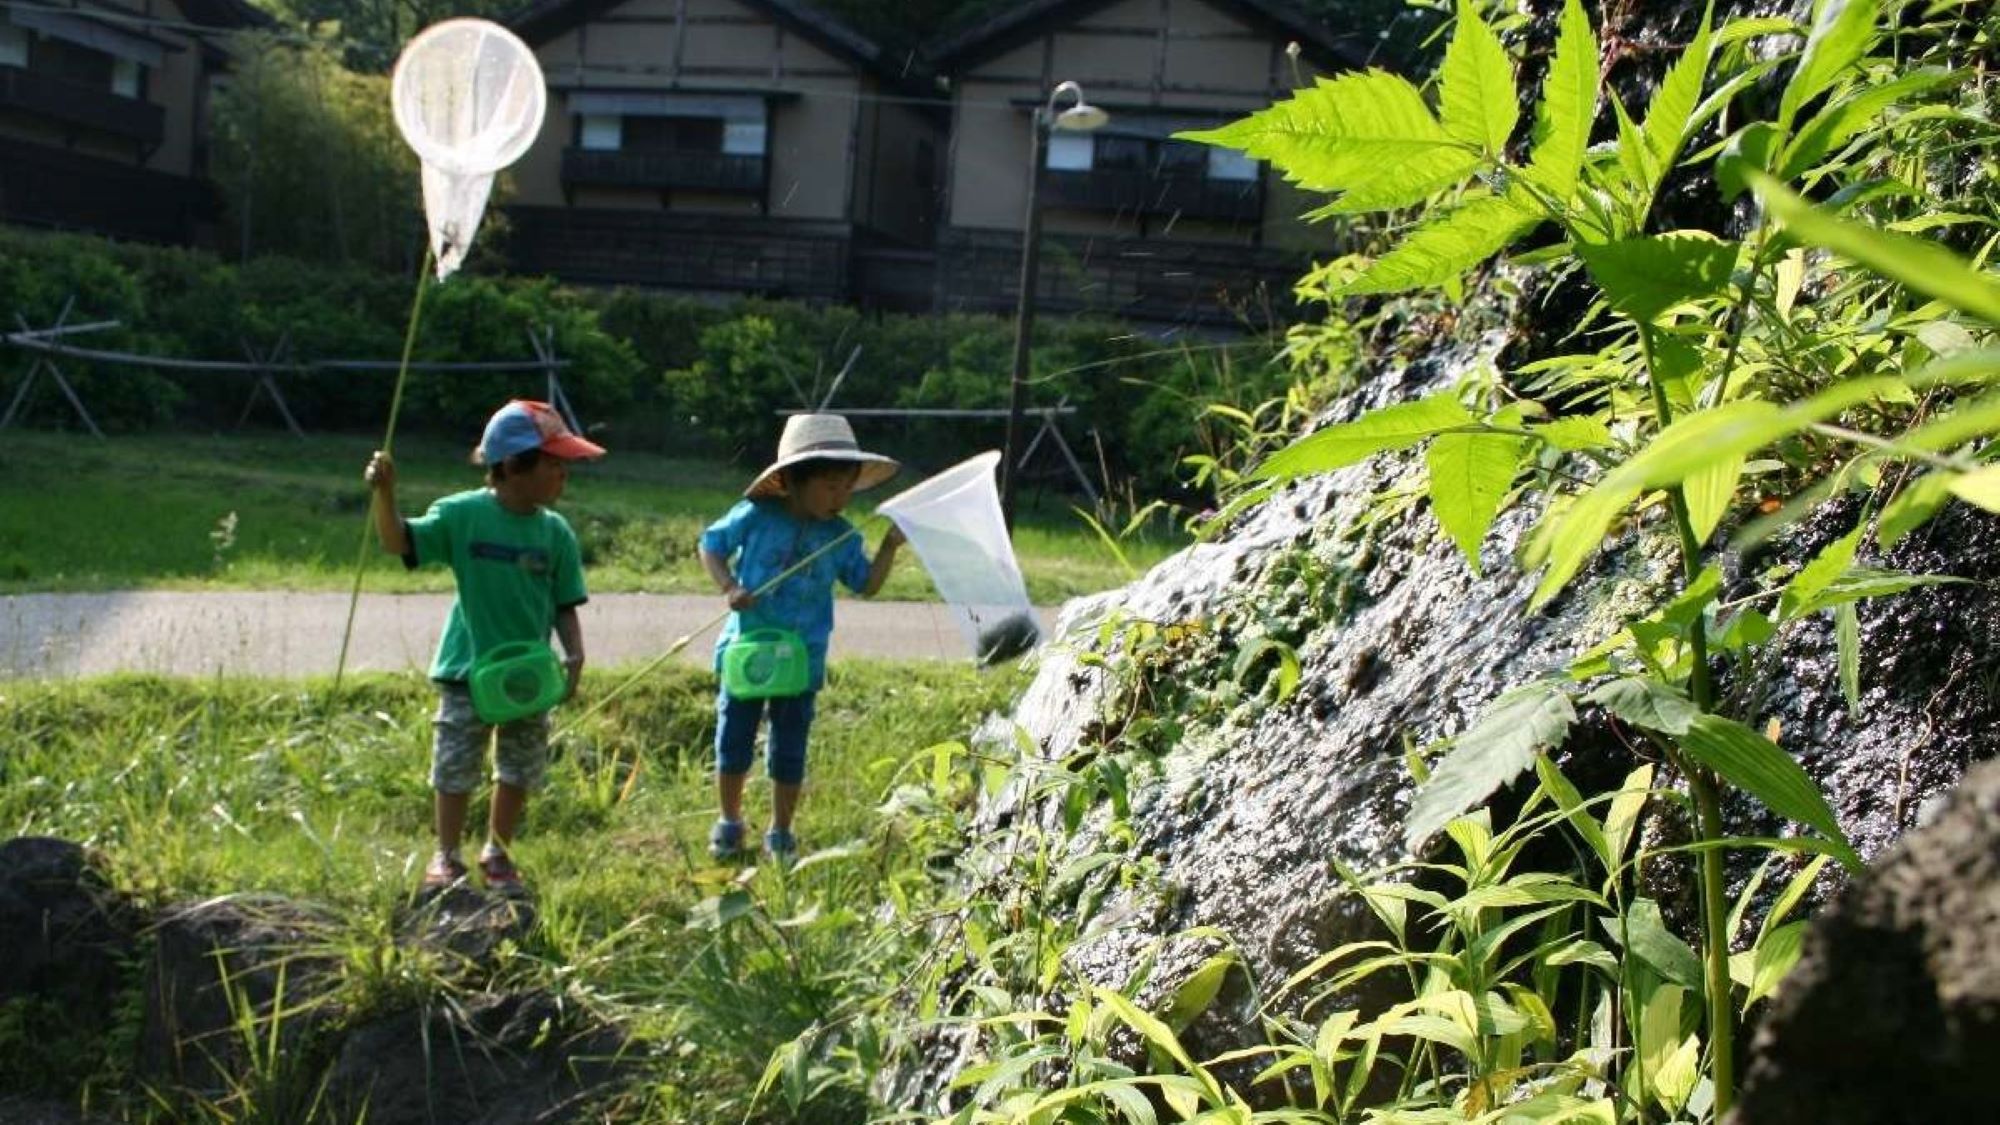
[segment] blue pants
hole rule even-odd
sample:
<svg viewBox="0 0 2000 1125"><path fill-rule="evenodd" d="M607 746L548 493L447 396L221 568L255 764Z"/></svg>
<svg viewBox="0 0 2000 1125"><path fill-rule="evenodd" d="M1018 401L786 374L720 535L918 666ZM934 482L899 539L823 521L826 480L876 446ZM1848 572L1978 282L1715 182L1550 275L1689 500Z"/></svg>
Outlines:
<svg viewBox="0 0 2000 1125"><path fill-rule="evenodd" d="M804 777L808 734L815 712L813 691L795 697L735 700L725 691L718 693L716 751L717 771L726 775L743 775L750 770L758 726L768 710L769 728L766 740L767 775L776 783L800 784Z"/></svg>

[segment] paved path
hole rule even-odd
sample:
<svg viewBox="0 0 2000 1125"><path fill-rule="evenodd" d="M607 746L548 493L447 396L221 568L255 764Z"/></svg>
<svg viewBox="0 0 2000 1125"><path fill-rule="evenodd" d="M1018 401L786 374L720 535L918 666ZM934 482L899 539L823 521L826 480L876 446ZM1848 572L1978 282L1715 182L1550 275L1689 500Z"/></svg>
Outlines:
<svg viewBox="0 0 2000 1125"><path fill-rule="evenodd" d="M337 663L349 599L344 593L222 592L121 592L97 594L49 594L0 597L0 679L85 677L128 671L183 676L246 675L285 678L332 674ZM718 598L680 595L599 594L580 611L591 664L599 668L654 659L681 636L708 623L722 609ZM830 654L922 659L967 659L970 653L948 608L942 604L841 600ZM355 670L426 669L450 602L450 595L362 594L346 666ZM712 630L691 642L679 658L703 666L712 659ZM1053 623L1053 611L1041 610L1045 628Z"/></svg>

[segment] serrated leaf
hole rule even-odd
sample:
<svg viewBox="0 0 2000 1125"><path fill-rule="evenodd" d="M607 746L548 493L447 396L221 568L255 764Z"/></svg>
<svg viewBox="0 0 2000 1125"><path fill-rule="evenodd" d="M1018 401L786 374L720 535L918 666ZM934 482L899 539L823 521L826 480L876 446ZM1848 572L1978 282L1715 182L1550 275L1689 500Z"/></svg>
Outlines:
<svg viewBox="0 0 2000 1125"><path fill-rule="evenodd" d="M1457 140L1476 147L1493 159L1499 159L1518 119L1518 103L1510 58L1474 3L1460 0L1457 11L1457 24L1440 69L1440 107L1445 131Z"/></svg>
<svg viewBox="0 0 2000 1125"><path fill-rule="evenodd" d="M1778 814L1814 830L1833 845L1834 855L1851 871L1862 870L1861 860L1853 850L1823 794L1795 760L1774 743L1740 723L1715 715L1702 715L1678 741L1683 751L1736 787L1756 797Z"/></svg>
<svg viewBox="0 0 2000 1125"><path fill-rule="evenodd" d="M1568 416L1543 424L1531 425L1530 430L1554 447L1565 452L1610 448L1615 444L1609 431L1602 421L1593 416Z"/></svg>
<svg viewBox="0 0 2000 1125"><path fill-rule="evenodd" d="M1850 602L1839 605L1835 609L1838 672L1843 694L1851 717L1857 719L1861 717L1860 695L1859 640L1858 614L1855 605Z"/></svg>
<svg viewBox="0 0 2000 1125"><path fill-rule="evenodd" d="M1989 511L2000 512L2000 464L1994 464L1950 478L1947 485L1951 493L1971 503Z"/></svg>
<svg viewBox="0 0 2000 1125"><path fill-rule="evenodd" d="M1799 60L1780 98L1779 127L1788 130L1802 106L1837 80L1843 72L1864 56L1874 42L1878 11L1875 0L1826 0L1820 7Z"/></svg>
<svg viewBox="0 0 2000 1125"><path fill-rule="evenodd" d="M1310 191L1339 192L1376 178L1383 170L1446 148L1462 148L1436 121L1418 89L1404 78L1376 68L1318 80L1314 85L1248 117L1215 129L1177 132L1174 138L1236 149L1256 159L1267 161L1290 181Z"/></svg>
<svg viewBox="0 0 2000 1125"><path fill-rule="evenodd" d="M1426 452L1433 512L1465 556L1474 574L1480 573L1479 548L1518 470L1525 439L1504 433L1447 433L1437 436Z"/></svg>
<svg viewBox="0 0 2000 1125"><path fill-rule="evenodd" d="M1641 676L1617 679L1595 688L1588 698L1616 717L1635 726L1672 735L1684 734L1700 714L1700 709L1679 690L1652 677Z"/></svg>
<svg viewBox="0 0 2000 1125"><path fill-rule="evenodd" d="M1417 792L1405 824L1406 843L1413 851L1441 827L1475 806L1531 766L1536 754L1561 742L1576 716L1568 695L1554 684L1536 683L1509 692L1494 700L1474 726L1458 737L1429 780Z"/></svg>
<svg viewBox="0 0 2000 1125"><path fill-rule="evenodd" d="M1894 497L1884 508L1877 521L1877 544L1884 551L1888 551L1905 536L1928 521L1949 498L1951 482L1955 474L1945 471L1935 471L1914 480Z"/></svg>
<svg viewBox="0 0 2000 1125"><path fill-rule="evenodd" d="M1391 293L1435 286L1459 277L1464 272L1495 254L1543 219L1543 212L1518 193L1480 197L1438 217L1432 217L1337 292L1343 296Z"/></svg>
<svg viewBox="0 0 2000 1125"><path fill-rule="evenodd" d="M1711 50L1711 9L1705 10L1696 35L1669 71L1648 107L1643 136L1652 167L1662 176L1673 166L1683 145L1709 69Z"/></svg>
<svg viewBox="0 0 2000 1125"><path fill-rule="evenodd" d="M1616 310L1642 323L1651 324L1665 311L1687 300L1713 295L1727 285L1738 254L1738 245L1693 232L1628 239L1604 244L1579 244L1575 249Z"/></svg>
<svg viewBox="0 0 2000 1125"><path fill-rule="evenodd" d="M1422 202L1437 192L1464 182L1481 164L1480 154L1467 149L1451 147L1412 157L1400 164L1382 168L1373 178L1356 183L1329 203L1306 213L1307 220L1318 221L1333 217L1403 208Z"/></svg>
<svg viewBox="0 0 2000 1125"><path fill-rule="evenodd" d="M1933 243L1843 220L1805 202L1767 174L1752 172L1746 178L1774 217L1799 241L1838 253L1878 274L1958 309L2000 326L2000 281Z"/></svg>
<svg viewBox="0 0 2000 1125"><path fill-rule="evenodd" d="M1305 475L1333 471L1359 462L1376 453L1410 448L1440 432L1472 424L1473 418L1448 390L1412 402L1398 403L1372 411L1353 421L1328 426L1271 455L1249 475L1254 480L1286 480Z"/></svg>
<svg viewBox="0 0 2000 1125"><path fill-rule="evenodd" d="M1591 125L1597 110L1599 52L1596 38L1579 0L1565 0L1556 46L1537 111L1536 139L1526 174L1557 202L1567 202L1573 194L1585 157Z"/></svg>

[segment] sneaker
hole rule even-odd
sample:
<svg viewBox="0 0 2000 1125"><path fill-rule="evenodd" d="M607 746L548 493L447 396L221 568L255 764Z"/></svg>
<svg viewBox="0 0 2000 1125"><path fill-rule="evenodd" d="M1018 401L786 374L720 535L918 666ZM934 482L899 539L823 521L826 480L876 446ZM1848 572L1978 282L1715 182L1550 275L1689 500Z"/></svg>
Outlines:
<svg viewBox="0 0 2000 1125"><path fill-rule="evenodd" d="M466 878L469 869L456 854L440 851L434 855L426 869L423 878L423 887L427 890L441 889L452 885Z"/></svg>
<svg viewBox="0 0 2000 1125"><path fill-rule="evenodd" d="M764 839L764 851L775 861L782 865L788 866L795 860L798 850L798 844L795 836L790 830L774 827L766 831Z"/></svg>
<svg viewBox="0 0 2000 1125"><path fill-rule="evenodd" d="M742 822L719 818L713 826L709 835L708 848L711 857L717 860L725 860L738 854L742 851L744 827Z"/></svg>
<svg viewBox="0 0 2000 1125"><path fill-rule="evenodd" d="M525 889L521 875L505 851L489 845L480 855L479 866L487 887L494 892L509 896L523 894Z"/></svg>

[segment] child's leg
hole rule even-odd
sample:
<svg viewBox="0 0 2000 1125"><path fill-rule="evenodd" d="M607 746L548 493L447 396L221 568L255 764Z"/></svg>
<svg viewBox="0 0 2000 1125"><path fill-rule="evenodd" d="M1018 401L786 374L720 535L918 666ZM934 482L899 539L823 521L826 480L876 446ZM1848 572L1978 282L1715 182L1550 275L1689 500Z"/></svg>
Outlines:
<svg viewBox="0 0 2000 1125"><path fill-rule="evenodd" d="M434 792L434 823L440 852L454 856L459 848L466 820L470 793L479 785L491 729L476 716L467 690L460 685L439 684L439 707L433 719L434 733L431 781Z"/></svg>
<svg viewBox="0 0 2000 1125"><path fill-rule="evenodd" d="M801 793L805 773L808 733L815 711L815 693L809 692L800 696L770 701L767 746L767 767L774 789L772 827L784 831L790 830Z"/></svg>
<svg viewBox="0 0 2000 1125"><path fill-rule="evenodd" d="M753 753L757 727L764 710L764 700L737 700L720 691L717 704L718 724L716 741L717 790L721 816L724 821L740 822L742 818L742 800Z"/></svg>
<svg viewBox="0 0 2000 1125"><path fill-rule="evenodd" d="M548 755L549 717L544 714L502 725L495 738L494 787L489 810L489 842L506 849L514 839L530 792L540 787L545 778Z"/></svg>

